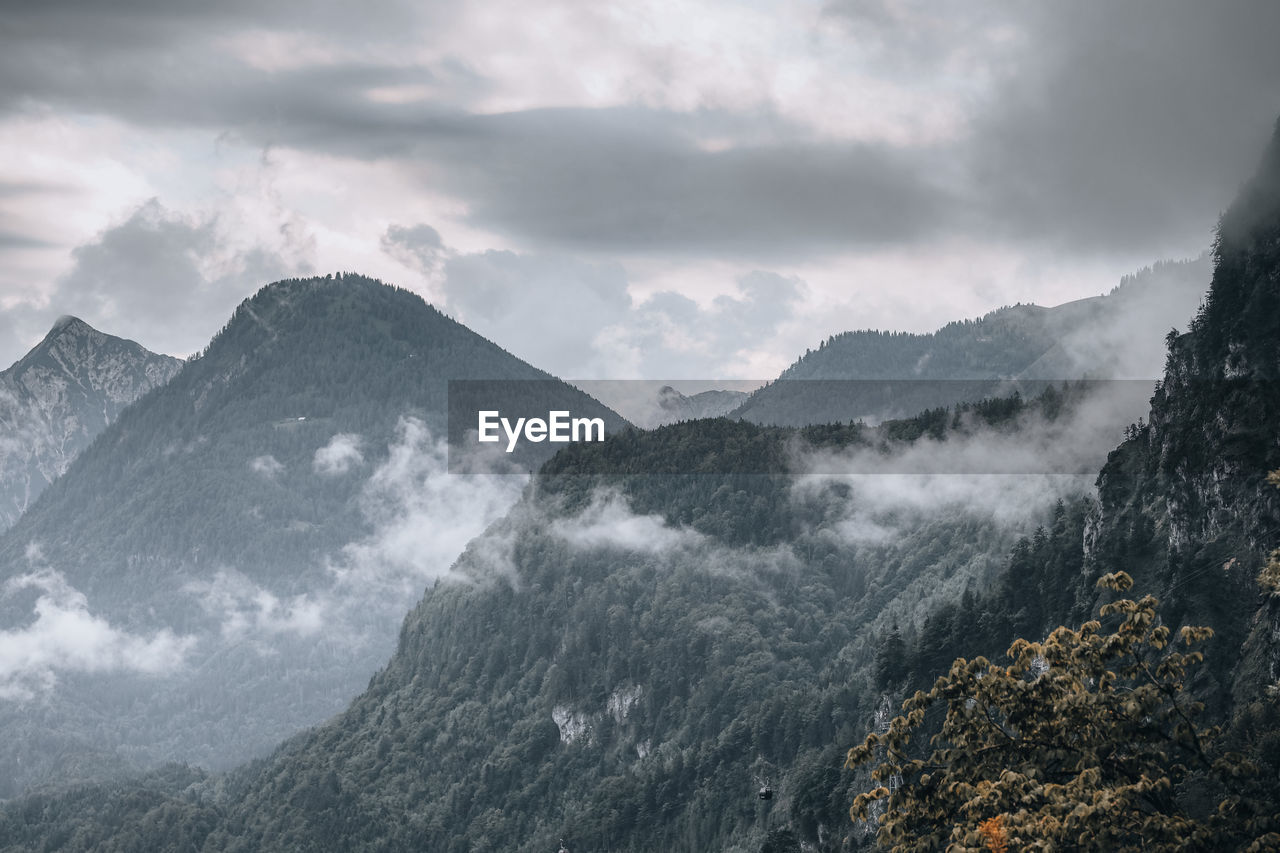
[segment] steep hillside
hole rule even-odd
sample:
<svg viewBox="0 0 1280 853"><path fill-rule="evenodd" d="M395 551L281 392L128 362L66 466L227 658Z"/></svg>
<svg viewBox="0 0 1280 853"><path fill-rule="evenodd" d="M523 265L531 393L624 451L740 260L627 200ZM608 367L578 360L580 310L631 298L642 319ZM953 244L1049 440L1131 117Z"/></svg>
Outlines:
<svg viewBox="0 0 1280 853"><path fill-rule="evenodd" d="M449 379L513 380L535 387L539 404L605 418L613 430L623 421L582 393L517 359L426 305L419 296L351 275L275 283L244 302L206 350L168 384L123 413L0 541L0 565L10 593L0 606L8 646L32 650L0 665L0 795L49 773L60 779L84 776L83 754L107 752L142 765L176 758L223 768L342 708L391 652L399 620L430 579L445 572L464 544L517 499L521 478L448 475L445 444Z"/></svg>
<svg viewBox="0 0 1280 853"><path fill-rule="evenodd" d="M777 380L756 391L730 415L763 424L791 425L904 417L925 409L1007 393L1018 382L1034 391L1041 385L1034 380L1101 379L1151 379L1159 375L1164 354L1160 341L1171 327L1185 327L1203 296L1210 269L1207 256L1194 261L1160 263L1122 281L1111 293L1050 308L1028 305L1007 306L978 319L953 322L931 334L858 330L832 336L784 370Z"/></svg>
<svg viewBox="0 0 1280 853"><path fill-rule="evenodd" d="M0 375L0 531L7 529L53 480L62 474L74 459L125 407L151 389L167 382L182 366L179 360L149 352L136 343L101 333L75 317L61 317L36 347Z"/></svg>

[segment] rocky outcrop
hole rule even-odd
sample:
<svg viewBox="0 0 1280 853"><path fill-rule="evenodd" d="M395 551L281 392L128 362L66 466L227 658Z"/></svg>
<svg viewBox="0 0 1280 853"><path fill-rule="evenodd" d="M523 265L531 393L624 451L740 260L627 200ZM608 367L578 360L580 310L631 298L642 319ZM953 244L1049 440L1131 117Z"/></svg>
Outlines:
<svg viewBox="0 0 1280 853"><path fill-rule="evenodd" d="M181 360L152 353L134 342L101 333L75 317L60 317L45 338L22 359L0 375L0 531L9 527L54 479L62 474L76 456L128 405L148 391L168 381L181 368Z"/></svg>

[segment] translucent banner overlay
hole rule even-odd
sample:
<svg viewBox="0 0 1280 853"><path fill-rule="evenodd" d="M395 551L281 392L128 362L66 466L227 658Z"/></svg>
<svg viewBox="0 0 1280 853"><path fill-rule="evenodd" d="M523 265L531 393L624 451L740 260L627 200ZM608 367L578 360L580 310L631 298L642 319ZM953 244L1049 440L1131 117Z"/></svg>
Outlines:
<svg viewBox="0 0 1280 853"><path fill-rule="evenodd" d="M782 380L772 381L658 380L453 380L448 383L449 468L454 473L531 473L554 457L547 474L739 474L838 475L1029 474L1096 475L1111 449L1143 430L1156 380L972 380L901 379L887 380Z"/></svg>

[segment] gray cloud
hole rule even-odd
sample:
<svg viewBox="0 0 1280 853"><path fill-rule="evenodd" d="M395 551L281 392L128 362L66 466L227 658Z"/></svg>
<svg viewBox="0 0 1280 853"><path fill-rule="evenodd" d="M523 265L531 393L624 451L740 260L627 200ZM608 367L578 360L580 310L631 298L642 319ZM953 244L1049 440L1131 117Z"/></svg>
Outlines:
<svg viewBox="0 0 1280 853"><path fill-rule="evenodd" d="M420 143L419 150L452 166L440 179L444 185L472 200L471 221L477 225L498 226L529 240L582 250L703 254L770 259L794 257L799 253L904 243L937 235L947 219L956 216L955 201L935 180L931 163L941 152L894 150L884 144L795 142L760 144L720 151L704 151L695 143L698 136L722 134L732 118L710 114L681 116L641 109L548 110L469 119L458 124L456 134L435 136Z"/></svg>
<svg viewBox="0 0 1280 853"><path fill-rule="evenodd" d="M357 7L335 3L317 4L308 0L280 0L266 4L251 0L220 0L216 3L199 0L125 0L106 5L88 0L51 0L38 4L19 4L6 8L5 35L16 43L40 42L88 48L91 52L106 53L128 47L163 47L163 43L182 40L197 44L231 30L283 28L296 32L345 33L352 37L395 31L424 19L420 5L399 0L372 0ZM433 4L432 14L437 20L448 13L451 4Z"/></svg>
<svg viewBox="0 0 1280 853"><path fill-rule="evenodd" d="M1274 49L1272 34L1280 30L1280 5L1263 2L1198 3L1141 0L1110 4L1028 4L1030 36L1016 71L1002 82L976 127L968 154L972 174L983 194L989 220L1008 236L1045 240L1065 248L1145 248L1153 258L1198 238L1207 243L1214 220L1252 169L1280 108L1280 55Z"/></svg>
<svg viewBox="0 0 1280 853"><path fill-rule="evenodd" d="M1099 251L1142 248L1151 258L1184 251L1208 240L1209 228L1252 168L1280 107L1280 57L1273 48L1271 34L1280 29L1280 6L1260 0L1239 0L1210 4L1187 0L1128 0L1118 3L1017 4L1006 2L834 0L827 11L846 25L854 42L873 51L888 70L901 75L939 74L982 61L996 84L981 99L968 137L955 148L970 187L963 193L974 205L964 214L1004 238Z"/></svg>
<svg viewBox="0 0 1280 853"><path fill-rule="evenodd" d="M72 250L73 268L56 283L49 300L51 312L74 314L110 333L139 339L152 349L182 353L191 340L207 340L224 321L236 304L266 282L307 270L305 262L290 261L271 248L259 245L246 248L228 246L216 218L193 219L170 211L153 199L140 206L123 222L102 232L95 240Z"/></svg>
<svg viewBox="0 0 1280 853"><path fill-rule="evenodd" d="M353 61L269 72L228 61L204 39L181 51L182 74L159 74L156 69L172 62L185 30L161 14L162 35L143 49L123 35L120 50L63 35L67 21L33 30L55 40L52 46L29 39L15 43L0 67L20 95L149 124L228 128L259 145L281 144L365 158L390 157L434 163L429 182L469 200L472 222L567 248L607 251L667 251L773 257L817 249L904 242L931 236L953 206L918 153L864 143L764 142L725 151L702 150L699 138L740 134L760 121L786 134L785 123L773 116L741 116L709 111L691 115L641 108L536 110L494 115L469 115L465 105L486 86L456 60L431 68ZM429 103L378 104L366 98L368 88L426 83L440 93ZM48 25L48 19L29 13L35 24Z"/></svg>
<svg viewBox="0 0 1280 853"><path fill-rule="evenodd" d="M716 329L713 333L733 341L740 341L745 337L766 334L775 329L780 320L789 317L803 299L807 288L803 281L793 276L784 276L770 271L756 270L740 277L737 282L741 296L720 295L713 301L713 312L716 316Z"/></svg>
<svg viewBox="0 0 1280 853"><path fill-rule="evenodd" d="M424 224L407 227L394 224L388 227L381 240L381 247L384 252L410 267L415 268L427 274L435 272L441 265L445 252L445 248L440 234L431 226Z"/></svg>
<svg viewBox="0 0 1280 853"><path fill-rule="evenodd" d="M0 369L5 369L23 355L40 339L40 335L48 331L48 326L43 323L41 318L35 316L36 312L28 305L19 304L12 309L0 311L0 343Z"/></svg>
<svg viewBox="0 0 1280 853"><path fill-rule="evenodd" d="M382 244L387 253L426 252L421 264L440 265L445 308L480 333L502 344L519 356L558 375L580 378L617 378L629 374L674 378L725 376L738 373L739 353L775 336L783 325L795 317L808 288L800 279L764 270L752 271L736 279L736 294L721 294L705 308L682 294L663 290L637 303L629 293L627 272L618 264L589 262L565 255L541 255L492 250L478 253L456 253L445 247L434 229L422 224L413 228L392 226Z"/></svg>
<svg viewBox="0 0 1280 853"><path fill-rule="evenodd" d="M16 181L0 180L0 198L20 197L50 193L65 193L69 191L68 187L56 184L27 181Z"/></svg>
<svg viewBox="0 0 1280 853"><path fill-rule="evenodd" d="M0 109L23 110L39 105L110 116L149 126L207 128L257 146L283 145L347 157L394 160L412 183L462 199L469 223L547 252L612 252L745 258L768 264L839 251L925 245L950 237L1152 257L1191 252L1208 242L1208 229L1257 154L1280 104L1280 60L1269 39L1280 26L1280 8L1273 3L1136 0L1112 5L849 1L830 4L828 19L840 21L850 47L887 83L950 93L964 118L951 138L911 142L831 141L793 123L767 104L736 110L715 105L680 111L634 99L629 107L475 111L478 99L496 86L473 69L462 45L439 44L431 62L412 57L414 39L447 38L456 5L383 2L371 9L306 4L164 3L147 1L104 7L89 3L30 4L9 11L0 41L0 74L7 82ZM228 40L254 34L283 38L302 33L345 48L317 60L287 42L275 52L298 62L255 67L253 47L229 55ZM408 86L428 93L408 104L372 99L370 89ZM410 252L401 234L390 243Z"/></svg>
<svg viewBox="0 0 1280 853"><path fill-rule="evenodd" d="M459 60L444 60L432 68L346 59L318 66L264 71L229 60L203 38L181 50L185 31L175 28L140 46L129 36L116 51L99 42L57 41L63 30L50 28L54 45L16 40L0 56L0 71L11 83L12 109L31 99L157 126L197 126L228 130L258 146L284 145L367 159L392 157L410 164L433 163L423 182L468 199L473 223L574 250L732 254L756 257L794 256L797 251L911 241L932 235L952 205L917 152L904 153L876 144L765 141L725 151L703 151L697 140L754 131L759 122L773 129L768 135L800 133L773 115L740 116L721 111L680 114L654 108L547 109L486 115L470 115L466 106L488 86ZM372 102L368 89L426 84L436 93L430 101L405 104ZM157 68L180 61L182 74L157 74Z"/></svg>
<svg viewBox="0 0 1280 853"><path fill-rule="evenodd" d="M109 6L87 2L52 2L6 10L6 26L0 33L0 76L8 83L0 93L0 110L19 111L39 105L114 116L145 125L205 127L245 134L259 144L291 143L322 150L353 146L368 157L386 151L390 136L397 136L400 150L411 133L431 126L418 111L367 102L363 91L378 86L433 84L445 104L484 88L481 81L453 56L429 66L397 59L419 45L424 27L442 28L456 6L450 3L422 4L377 0L358 7L293 0L269 4L233 2L204 3L137 0ZM360 49L377 43L380 62L358 57ZM362 125L368 131L361 145L357 131Z"/></svg>
<svg viewBox="0 0 1280 853"><path fill-rule="evenodd" d="M445 307L478 332L497 341L521 357L553 372L600 368L592 354L601 331L626 317L631 304L625 272L618 264L594 264L563 256L540 256L493 250L480 253L455 255L444 264ZM541 318L538 324L530 323L530 317Z"/></svg>
<svg viewBox="0 0 1280 853"><path fill-rule="evenodd" d="M7 249L46 248L56 245L51 242L42 239L0 229L0 250Z"/></svg>

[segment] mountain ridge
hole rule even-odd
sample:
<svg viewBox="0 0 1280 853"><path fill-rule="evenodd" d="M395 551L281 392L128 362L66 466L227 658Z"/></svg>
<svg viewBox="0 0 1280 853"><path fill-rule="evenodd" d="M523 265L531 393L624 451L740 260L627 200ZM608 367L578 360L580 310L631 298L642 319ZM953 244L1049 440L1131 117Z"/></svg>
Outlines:
<svg viewBox="0 0 1280 853"><path fill-rule="evenodd" d="M761 387L728 415L763 424L797 426L819 423L909 417L926 409L1008 394L1017 388L1037 390L1044 382L1083 379L1153 379L1159 375L1163 354L1159 340L1174 325L1185 327L1203 295L1209 270L1208 254L1192 261L1160 262L1124 278L1110 293L1047 307L1022 303L997 309L978 318L954 321L929 334L872 330L849 331L829 336L782 371L776 380Z"/></svg>

